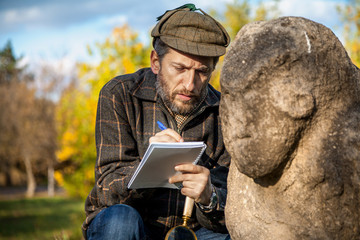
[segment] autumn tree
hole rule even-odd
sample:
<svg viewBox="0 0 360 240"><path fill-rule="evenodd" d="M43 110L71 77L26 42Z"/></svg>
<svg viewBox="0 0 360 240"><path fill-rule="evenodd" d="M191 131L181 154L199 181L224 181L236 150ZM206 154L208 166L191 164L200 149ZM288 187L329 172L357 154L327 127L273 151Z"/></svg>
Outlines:
<svg viewBox="0 0 360 240"><path fill-rule="evenodd" d="M0 52L0 110L2 114L0 116L0 160L1 164L0 177L0 184L5 185L19 185L25 182L27 183L27 189L26 196L31 197L34 195L36 187L36 176L42 175L46 175L47 160L51 158L53 161L55 154L56 142L52 140L56 137L53 115L54 103L47 99L39 97L37 93L36 88L32 87L34 80L33 74L29 74L24 67L19 66L20 58L15 58L10 41Z"/></svg>
<svg viewBox="0 0 360 240"><path fill-rule="evenodd" d="M142 67L149 66L149 47L140 42L138 34L131 30L127 24L123 26L114 28L110 36L106 38L104 42L98 43L94 49L89 48L89 54L94 55L99 54L101 61L97 64L82 63L78 64L78 77L79 81L74 81L62 95L57 111L57 119L59 135L59 143L60 147L57 156L63 167L61 171L56 171L55 175L58 182L62 184L70 195L85 198L90 191L94 184L94 168L96 160L95 135L95 130L96 110L99 93L103 85L114 77L122 74L131 73Z"/></svg>
<svg viewBox="0 0 360 240"><path fill-rule="evenodd" d="M344 31L343 31L345 43L345 47L349 53L350 56L354 64L360 67L360 0L350 0L346 6L342 7L340 5L337 9L341 16L344 24Z"/></svg>
<svg viewBox="0 0 360 240"><path fill-rule="evenodd" d="M210 11L211 15L213 16L221 22L228 32L232 41L240 29L245 25L250 22L257 21L268 20L275 17L279 14L277 6L277 1L268 1L268 6L260 2L255 8L250 5L250 1L246 0L235 0L232 2L226 4L225 13L220 13L215 10ZM219 81L220 77L220 73L223 63L223 57L220 57L219 62L212 76L211 83L216 89L220 90L220 83Z"/></svg>
<svg viewBox="0 0 360 240"><path fill-rule="evenodd" d="M37 101L37 108L40 113L41 111L41 118L36 122L39 124L38 133L42 142L39 151L43 154L39 157L43 160L43 166L46 166L47 174L48 196L55 196L55 185L54 172L56 167L62 167L58 163L56 158L57 144L57 134L55 121L56 105L61 94L75 76L75 66L71 67L65 67L64 61L60 59L61 60L51 63L44 61L39 62L36 73L35 72L36 77L31 86L36 89Z"/></svg>
<svg viewBox="0 0 360 240"><path fill-rule="evenodd" d="M32 173L32 168L26 168L27 172L27 178L23 173L25 166L29 167L28 162L29 158L23 158L26 150L22 148L20 136L24 133L27 126L22 127L25 114L23 110L31 103L25 101L27 97L34 94L27 89L24 83L8 83L0 85L0 109L1 113L0 120L0 160L1 166L0 171L1 181L1 185L20 185L27 180L29 193L35 190L35 180Z"/></svg>
<svg viewBox="0 0 360 240"><path fill-rule="evenodd" d="M2 164L2 170L1 174L3 184L21 184L23 176L21 169L25 166L27 183L27 195L32 196L35 190L36 184L31 165L30 154L30 148L28 143L25 139L31 138L33 132L25 132L28 130L29 122L25 123L25 119L28 120L33 116L28 115L28 111L34 95L27 87L27 83L32 80L32 76L25 73L25 69L19 66L19 62L22 58L16 58L10 41L8 41L4 48L0 52L0 97L0 110L2 114L0 118L0 157ZM24 139L20 138L26 134ZM22 145L24 141L26 145Z"/></svg>

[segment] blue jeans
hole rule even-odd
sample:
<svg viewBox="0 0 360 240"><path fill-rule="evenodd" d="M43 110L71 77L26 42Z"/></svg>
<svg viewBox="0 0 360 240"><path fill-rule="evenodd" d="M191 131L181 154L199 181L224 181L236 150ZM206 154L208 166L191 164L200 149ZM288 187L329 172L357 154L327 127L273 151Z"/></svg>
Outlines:
<svg viewBox="0 0 360 240"><path fill-rule="evenodd" d="M87 231L87 240L114 240L119 239L123 240L127 239L136 240L141 240L146 239L146 232L144 224L142 219L139 213L133 208L127 205L119 204L105 209L100 212L91 222ZM230 236L227 234L215 233L205 228L201 228L195 232L198 240L229 240Z"/></svg>

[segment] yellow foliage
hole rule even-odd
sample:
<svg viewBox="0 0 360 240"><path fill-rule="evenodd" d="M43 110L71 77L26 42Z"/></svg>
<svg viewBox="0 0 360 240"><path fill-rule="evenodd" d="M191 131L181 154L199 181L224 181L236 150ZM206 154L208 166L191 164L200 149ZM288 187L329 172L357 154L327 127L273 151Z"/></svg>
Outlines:
<svg viewBox="0 0 360 240"><path fill-rule="evenodd" d="M67 145L70 144L74 142L76 138L75 133L72 131L66 131L63 136L63 137L62 141L63 145ZM78 125L78 121L74 121L74 124L77 125Z"/></svg>
<svg viewBox="0 0 360 240"><path fill-rule="evenodd" d="M56 181L59 186L64 186L64 179L62 173L58 171L55 171L54 173L54 177Z"/></svg>
<svg viewBox="0 0 360 240"><path fill-rule="evenodd" d="M255 10L255 15L251 15L251 7L248 0L235 0L231 3L226 4L226 9L224 13L224 21L221 22L229 33L231 39L233 40L240 29L246 24L250 22L262 20L267 20L276 17L278 13L276 2L277 0L273 1L273 5L266 5L270 7L268 7L260 3ZM223 65L223 57L220 57L219 61L217 65L216 69L212 75L212 78L210 82L214 88L220 91L220 72ZM216 17L222 15L216 12L216 10L212 10L209 12L217 18L221 18L222 17Z"/></svg>
<svg viewBox="0 0 360 240"><path fill-rule="evenodd" d="M76 143L76 135L71 131L65 131L65 132L62 137L61 142L61 147L59 151L57 151L56 156L57 154L57 158L60 162L63 161L70 159L73 155L77 153L77 149L74 146L75 141Z"/></svg>
<svg viewBox="0 0 360 240"><path fill-rule="evenodd" d="M56 156L57 154L57 158L60 162L65 161L69 159L71 159L72 156L76 153L77 153L77 151L74 147L67 145L66 145L62 147L60 151L57 151Z"/></svg>
<svg viewBox="0 0 360 240"><path fill-rule="evenodd" d="M360 0L350 0L344 8L338 7L338 12L342 15L342 19L344 24L344 28L343 30L345 42L345 46L354 64L358 67L360 67L360 40L359 42L360 36Z"/></svg>
<svg viewBox="0 0 360 240"><path fill-rule="evenodd" d="M122 40L120 41L132 40L136 39L138 36L138 34L133 32L129 27L127 24L122 25L124 26L119 27L115 27L112 32L112 38Z"/></svg>
<svg viewBox="0 0 360 240"><path fill-rule="evenodd" d="M59 161L70 160L72 164L56 173L58 180L70 194L82 197L86 197L94 183L94 166L96 161L95 130L96 114L98 98L100 90L109 80L118 75L134 72L138 69L143 67L148 66L150 55L150 46L146 47L138 41L138 34L130 29L128 25L114 28L110 36L103 42L96 45L97 49L88 49L89 53L94 54L97 50L100 54L102 60L96 65L84 62L77 65L79 82L67 90L62 97L57 112L57 119L60 133L59 140L60 150L56 153Z"/></svg>
<svg viewBox="0 0 360 240"><path fill-rule="evenodd" d="M85 175L85 179L92 179L94 177L94 173L93 169L89 168L87 170L86 168Z"/></svg>
<svg viewBox="0 0 360 240"><path fill-rule="evenodd" d="M124 73L126 74L135 72L135 66L133 62L126 58L123 58L122 62L124 67Z"/></svg>

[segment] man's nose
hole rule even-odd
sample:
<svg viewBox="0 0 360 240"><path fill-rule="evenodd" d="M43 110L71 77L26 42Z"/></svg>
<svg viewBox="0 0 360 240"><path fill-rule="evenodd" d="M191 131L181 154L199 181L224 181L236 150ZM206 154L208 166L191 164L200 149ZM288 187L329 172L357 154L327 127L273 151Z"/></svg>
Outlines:
<svg viewBox="0 0 360 240"><path fill-rule="evenodd" d="M191 91L193 91L195 89L196 73L194 70L189 70L191 71L188 71L186 78L184 81L184 85L186 89L186 90Z"/></svg>

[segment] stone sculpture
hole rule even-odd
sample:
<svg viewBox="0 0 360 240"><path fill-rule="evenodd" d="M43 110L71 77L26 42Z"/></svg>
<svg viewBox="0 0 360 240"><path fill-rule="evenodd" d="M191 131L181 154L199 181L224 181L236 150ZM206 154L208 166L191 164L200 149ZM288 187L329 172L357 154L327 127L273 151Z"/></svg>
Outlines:
<svg viewBox="0 0 360 240"><path fill-rule="evenodd" d="M300 17L284 17L270 21L250 23L242 28L237 35L226 55L220 81L222 93L220 110L226 147L232 157L228 181L228 195L225 213L227 226L233 240L248 239L266 240L299 239L360 239L360 71L350 60L343 46L331 30L320 24Z"/></svg>

